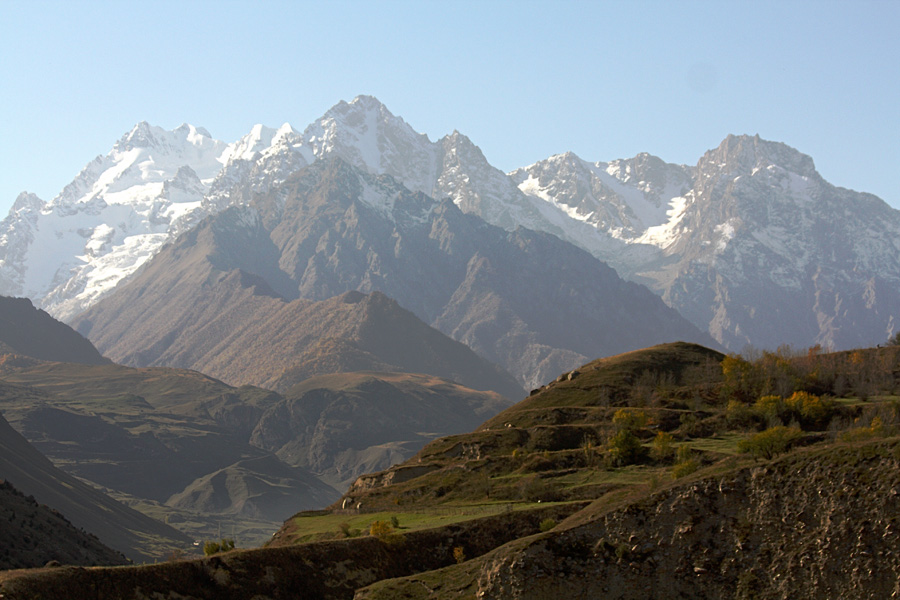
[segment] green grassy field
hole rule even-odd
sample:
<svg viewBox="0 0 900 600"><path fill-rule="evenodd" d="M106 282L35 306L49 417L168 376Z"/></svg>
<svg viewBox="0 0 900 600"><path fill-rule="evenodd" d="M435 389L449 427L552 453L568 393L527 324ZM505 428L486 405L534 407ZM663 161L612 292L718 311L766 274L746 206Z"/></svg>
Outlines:
<svg viewBox="0 0 900 600"><path fill-rule="evenodd" d="M291 518L285 525L293 544L330 539L339 539L369 534L371 524L377 520L390 524L395 517L399 525L396 531L400 533L433 528L488 516L554 505L565 504L560 502L552 503L526 502L486 502L480 503L424 507L420 510L405 508L401 510L355 514L351 513L333 513L329 514L301 513Z"/></svg>

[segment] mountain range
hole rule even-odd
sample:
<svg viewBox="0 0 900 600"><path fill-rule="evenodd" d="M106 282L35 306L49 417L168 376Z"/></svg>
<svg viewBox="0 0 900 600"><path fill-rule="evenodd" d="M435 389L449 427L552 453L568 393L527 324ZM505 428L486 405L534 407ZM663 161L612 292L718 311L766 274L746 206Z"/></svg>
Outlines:
<svg viewBox="0 0 900 600"><path fill-rule="evenodd" d="M402 370L448 376L469 387L484 390L486 385L512 399L591 357L677 339L714 343L644 287L621 280L613 270L586 252L551 235L519 228L511 233L463 212L451 201L436 201L420 192L412 192L389 175L372 175L335 156L317 161L262 192L232 190L232 195L249 194L245 206L233 206L209 217L170 244L125 283L70 322L109 358L132 366L175 365L224 376L218 369L247 365L257 385L274 385L270 378L286 376L296 381L310 344L320 345L339 335L334 326L350 324L349 310L362 295L346 296L348 289L373 293L358 313L368 324L353 335L358 349L394 354L385 362L405 365ZM496 372L480 380L457 378L433 364L415 339L435 338L421 320L513 374L520 390L512 390ZM332 303L311 313L307 299ZM462 375L460 358L442 364ZM403 314L381 292L415 315Z"/></svg>
<svg viewBox="0 0 900 600"><path fill-rule="evenodd" d="M245 207L264 195L275 212L288 192L285 181L320 158L337 157L369 176L390 176L398 185L438 200L449 198L461 210L509 231L519 227L550 233L583 248L631 280L648 286L672 307L727 349L740 350L748 344L768 349L783 344L843 348L880 343L897 329L900 281L900 213L871 195L829 185L815 170L812 159L783 144L748 136L731 136L701 157L696 166L674 165L647 154L606 163L585 161L568 152L506 174L491 166L476 145L458 131L432 142L371 97L361 96L348 103L340 102L301 132L286 124L276 130L259 126L231 145L212 139L204 129L186 125L169 132L142 122L124 136L107 156L95 159L50 203L23 192L0 227L0 294L28 296L50 313L68 321L106 295L157 252L200 221L232 206ZM433 320L403 299L387 293L428 323Z"/></svg>

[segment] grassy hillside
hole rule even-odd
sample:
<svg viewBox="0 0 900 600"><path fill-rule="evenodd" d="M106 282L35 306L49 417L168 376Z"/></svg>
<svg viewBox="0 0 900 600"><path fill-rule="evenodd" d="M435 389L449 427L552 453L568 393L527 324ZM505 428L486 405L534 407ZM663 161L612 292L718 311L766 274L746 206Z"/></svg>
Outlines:
<svg viewBox="0 0 900 600"><path fill-rule="evenodd" d="M472 432L434 440L404 464L361 477L329 511L301 513L288 520L267 549L245 551L215 559L161 567L171 590L190 598L258 594L259 599L282 597L298 580L326 582L312 594L323 598L485 598L612 597L635 598L693 597L864 598L889 596L896 583L900 474L900 347L828 354L817 351L765 353L752 357L725 356L691 344L668 344L589 363L558 378ZM63 584L64 575L35 575L5 582L2 588L31 598ZM121 597L134 597L135 576L100 570L97 575L79 574L85 583L114 580ZM250 584L263 564L278 564L263 587ZM183 585L187 572L210 574ZM294 556L296 566L286 566L285 556Z"/></svg>
<svg viewBox="0 0 900 600"><path fill-rule="evenodd" d="M259 421L251 437L252 444L276 453L285 462L312 470L337 489L344 490L361 474L386 468L411 456L429 441L447 434L472 430L489 417L508 407L512 403L496 392L476 391L432 375L401 373L356 372L325 375L310 378L288 390L281 401L269 408Z"/></svg>
<svg viewBox="0 0 900 600"><path fill-rule="evenodd" d="M91 366L46 362L6 355L0 365L0 409L14 427L57 466L69 474L91 482L129 506L170 523L192 536L140 557L165 557L175 548L190 547L192 541L216 535L224 524L244 541L264 542L283 519L299 508L318 508L339 494L305 470L280 463L271 453L250 444L249 437L266 408L282 398L278 394L252 387L234 388L193 371L163 368L137 369L115 365Z"/></svg>

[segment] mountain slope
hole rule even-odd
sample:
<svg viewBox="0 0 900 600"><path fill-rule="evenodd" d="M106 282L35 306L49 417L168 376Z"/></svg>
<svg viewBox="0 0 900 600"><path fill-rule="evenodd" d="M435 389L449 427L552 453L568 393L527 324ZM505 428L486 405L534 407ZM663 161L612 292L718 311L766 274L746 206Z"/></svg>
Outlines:
<svg viewBox="0 0 900 600"><path fill-rule="evenodd" d="M31 297L60 319L73 316L101 297L158 251L169 237L189 228L203 211L201 201L209 185L231 153L231 147L212 139L206 131L186 124L169 132L142 122L121 138L107 155L95 158L51 202L45 202L33 195L24 193L17 199L9 214L0 224L0 294Z"/></svg>
<svg viewBox="0 0 900 600"><path fill-rule="evenodd" d="M165 249L140 274L75 321L82 331L95 339L116 361L133 365L167 365L200 370L235 384L253 384L284 390L306 377L338 371L375 370L423 372L453 379L475 389L493 389L510 398L521 397L522 389L506 374L475 355L469 349L430 328L383 295L344 294L319 302L302 299L287 301L272 289L290 290L295 283L279 268L278 254L257 212L234 208L208 220Z"/></svg>
<svg viewBox="0 0 900 600"><path fill-rule="evenodd" d="M286 392L282 401L270 407L260 419L251 437L255 445L273 451L286 462L313 470L337 489L343 490L362 474L382 470L409 458L430 440L452 432L466 432L508 406L510 402L494 392L476 392L447 380L429 376L403 373L364 372L325 375L309 378Z"/></svg>
<svg viewBox="0 0 900 600"><path fill-rule="evenodd" d="M172 528L123 505L78 479L58 469L9 425L5 418L0 418L0 478L13 482L17 489L60 512L76 526L96 535L106 544L139 562L161 557L171 550L189 545L191 539ZM4 396L21 395L21 391L3 382L0 387Z"/></svg>
<svg viewBox="0 0 900 600"><path fill-rule="evenodd" d="M0 546L5 550L0 559L0 570L41 567L53 560L61 564L90 566L126 564L127 560L124 555L105 546L94 536L77 529L59 513L43 505L38 504L33 498L27 498L9 482L0 480L0 515L5 525L0 531Z"/></svg>
<svg viewBox="0 0 900 600"><path fill-rule="evenodd" d="M175 364L208 370L215 367L199 360L215 349L229 365L243 348L234 343L220 344L228 336L260 326L254 321L269 318L259 305L285 306L270 296L324 300L352 291L383 292L423 320L512 372L521 385L536 387L558 372L585 362L585 356L609 354L656 342L683 339L713 343L644 288L621 280L612 270L583 251L551 236L520 229L510 233L462 212L450 201L439 202L412 192L388 176L372 176L335 157L304 168L263 195L244 190L253 199L247 208L231 208L213 217L158 255L141 273L72 323L113 359L134 364ZM371 344L383 353L401 353L417 362L429 355L404 348L428 331L404 325L411 335L393 339L402 345ZM399 329L383 316L369 321L370 329L358 334L360 341L377 334L380 340ZM277 344L294 329L277 328L255 343ZM506 389L457 378L470 388L495 390L514 399ZM457 379L454 374L415 366L402 368ZM294 300L284 310L304 307L305 302ZM304 346L282 349L288 355ZM191 362L175 362L183 355Z"/></svg>
<svg viewBox="0 0 900 600"><path fill-rule="evenodd" d="M68 326L56 320L40 309L36 309L27 298L11 298L0 296L0 353L14 353L45 360L91 364L102 364L107 362L87 339L75 332Z"/></svg>
<svg viewBox="0 0 900 600"><path fill-rule="evenodd" d="M199 373L169 369L134 369L117 365L88 366L59 363L16 361L2 364L2 377L10 392L0 395L0 408L20 433L66 472L128 496L180 508L192 508L182 495L186 489L197 490L207 485L209 474L230 469L246 478L252 478L247 465L264 467L255 478L280 483L248 494L238 485L225 492L216 489L216 500L224 513L278 522L285 517L285 512L264 512L266 507L284 508L278 499L284 497L289 487L291 508L316 508L336 497L337 492L300 467L276 466L266 458L278 462L271 453L249 444L249 437L266 408L281 399L277 394L249 387L233 388Z"/></svg>
<svg viewBox="0 0 900 600"><path fill-rule="evenodd" d="M217 518L251 528L242 539L258 534L259 520L269 521L266 531L296 510L321 508L333 502L340 493L328 484L343 485L363 472L383 469L409 457L437 435L466 431L510 404L495 392L479 392L437 377L399 373L351 373L310 379L283 395L247 386L235 389L200 373L166 368L137 369L115 365L87 366L13 358L1 363L0 406L19 430L42 451L68 472L139 500L151 501L154 515L172 514L174 523L189 520L212 524L212 532L191 526L190 532L208 537L215 534Z"/></svg>

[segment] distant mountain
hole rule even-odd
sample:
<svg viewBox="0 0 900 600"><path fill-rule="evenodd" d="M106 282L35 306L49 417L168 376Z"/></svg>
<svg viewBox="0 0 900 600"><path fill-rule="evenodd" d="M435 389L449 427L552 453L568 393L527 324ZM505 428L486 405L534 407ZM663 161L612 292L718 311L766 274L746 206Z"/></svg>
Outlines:
<svg viewBox="0 0 900 600"><path fill-rule="evenodd" d="M107 362L89 341L66 325L58 321L42 310L36 309L28 298L11 298L0 296L0 354L7 353L19 354L45 360L91 364L103 364Z"/></svg>
<svg viewBox="0 0 900 600"><path fill-rule="evenodd" d="M31 297L55 316L64 318L76 314L107 292L159 250L169 237L187 229L197 221L202 210L201 202L212 180L234 150L226 144L212 139L204 129L186 125L169 132L142 122L121 138L106 156L94 158L51 202L45 202L32 194L22 193L0 225L0 294Z"/></svg>
<svg viewBox="0 0 900 600"><path fill-rule="evenodd" d="M337 489L343 490L363 473L379 471L410 457L429 441L451 432L468 431L510 405L510 401L493 392L476 392L449 381L431 376L402 373L362 372L319 376L308 379L287 391L283 400L271 406L260 419L251 437L252 444L274 451L285 462L311 469Z"/></svg>
<svg viewBox="0 0 900 600"><path fill-rule="evenodd" d="M189 531L209 537L216 533L216 522L224 519L257 532L261 520L272 526L298 510L323 508L340 496L334 487L372 469L383 469L411 456L435 436L465 431L511 404L496 392L479 392L434 376L399 373L354 373L312 378L283 395L248 386L234 388L197 372L166 368L138 369L111 364L95 366L45 362L10 356L0 364L0 407L19 431L66 472L127 496L143 510L150 504L154 515L174 514L173 523L195 520ZM0 471L0 476L23 482L23 475ZM463 345L451 342L471 354Z"/></svg>
<svg viewBox="0 0 900 600"><path fill-rule="evenodd" d="M76 526L99 537L102 542L136 561L146 561L161 558L165 552L189 546L192 540L169 526L125 506L77 478L58 469L9 425L5 418L0 415L0 479L12 482L19 491L60 512ZM23 551L34 552L32 560L40 556L43 562L27 566L42 566L47 560L78 561L70 564L119 564L123 561L83 535L75 536L56 519L52 519L32 505L25 507L23 501L12 498L10 502L23 506L28 513L23 513L4 502L5 509L16 513L7 515L12 523L26 514L32 514L33 519L44 519L47 528L41 533L49 539L40 540L35 537L32 547L18 545ZM0 396L27 396L28 392L0 381ZM4 518L4 532L19 525L7 525ZM72 541L80 549L74 552L71 546Z"/></svg>
<svg viewBox="0 0 900 600"><path fill-rule="evenodd" d="M205 222L162 251L147 267L113 294L74 321L119 363L136 366L172 366L195 369L236 385L253 384L280 391L314 375L348 371L371 370L427 373L451 379L474 389L493 390L513 400L525 394L510 375L424 323L382 294L342 293L355 286L326 288L322 301L296 299L288 301L273 290L297 298L296 285L279 267L279 254L257 211L233 208Z"/></svg>
<svg viewBox="0 0 900 600"><path fill-rule="evenodd" d="M336 157L306 167L263 194L254 193L251 184L231 192L251 198L248 207L232 207L208 219L164 250L128 282L72 322L113 360L135 365L164 364L194 368L227 378L225 370L245 368L256 384L272 386L271 376L291 375L295 359L300 370L292 379L328 371L309 367L311 345L330 345L334 324L347 327L345 315L357 296L344 296L346 291L382 292L423 320L513 373L521 387L534 387L593 356L600 356L657 342L683 339L714 343L643 287L621 280L613 270L583 251L552 236L521 229L510 233L460 211L452 201L439 202L408 189L389 176L373 176ZM361 360L360 350L376 355L380 363L401 365L403 371L432 373L477 389L492 389L512 398L519 397L497 373L464 379L463 350L449 344L440 359L435 334L410 320L380 295L373 295L359 314L373 316L355 334L355 357L347 370L380 368ZM339 296L311 319L302 317L309 303L290 299L299 297L322 301Z"/></svg>
<svg viewBox="0 0 900 600"><path fill-rule="evenodd" d="M564 236L611 264L626 277L649 285L671 306L731 350L740 350L747 344L769 349L786 343L801 347L817 344L838 349L873 345L885 341L900 325L900 213L876 197L832 186L817 173L811 158L786 145L748 136L728 136L717 149L708 151L693 168L667 164L649 154L610 163L587 163L571 153L553 157L511 174L522 191L571 216L571 225ZM542 230L555 230L554 222L530 224Z"/></svg>

